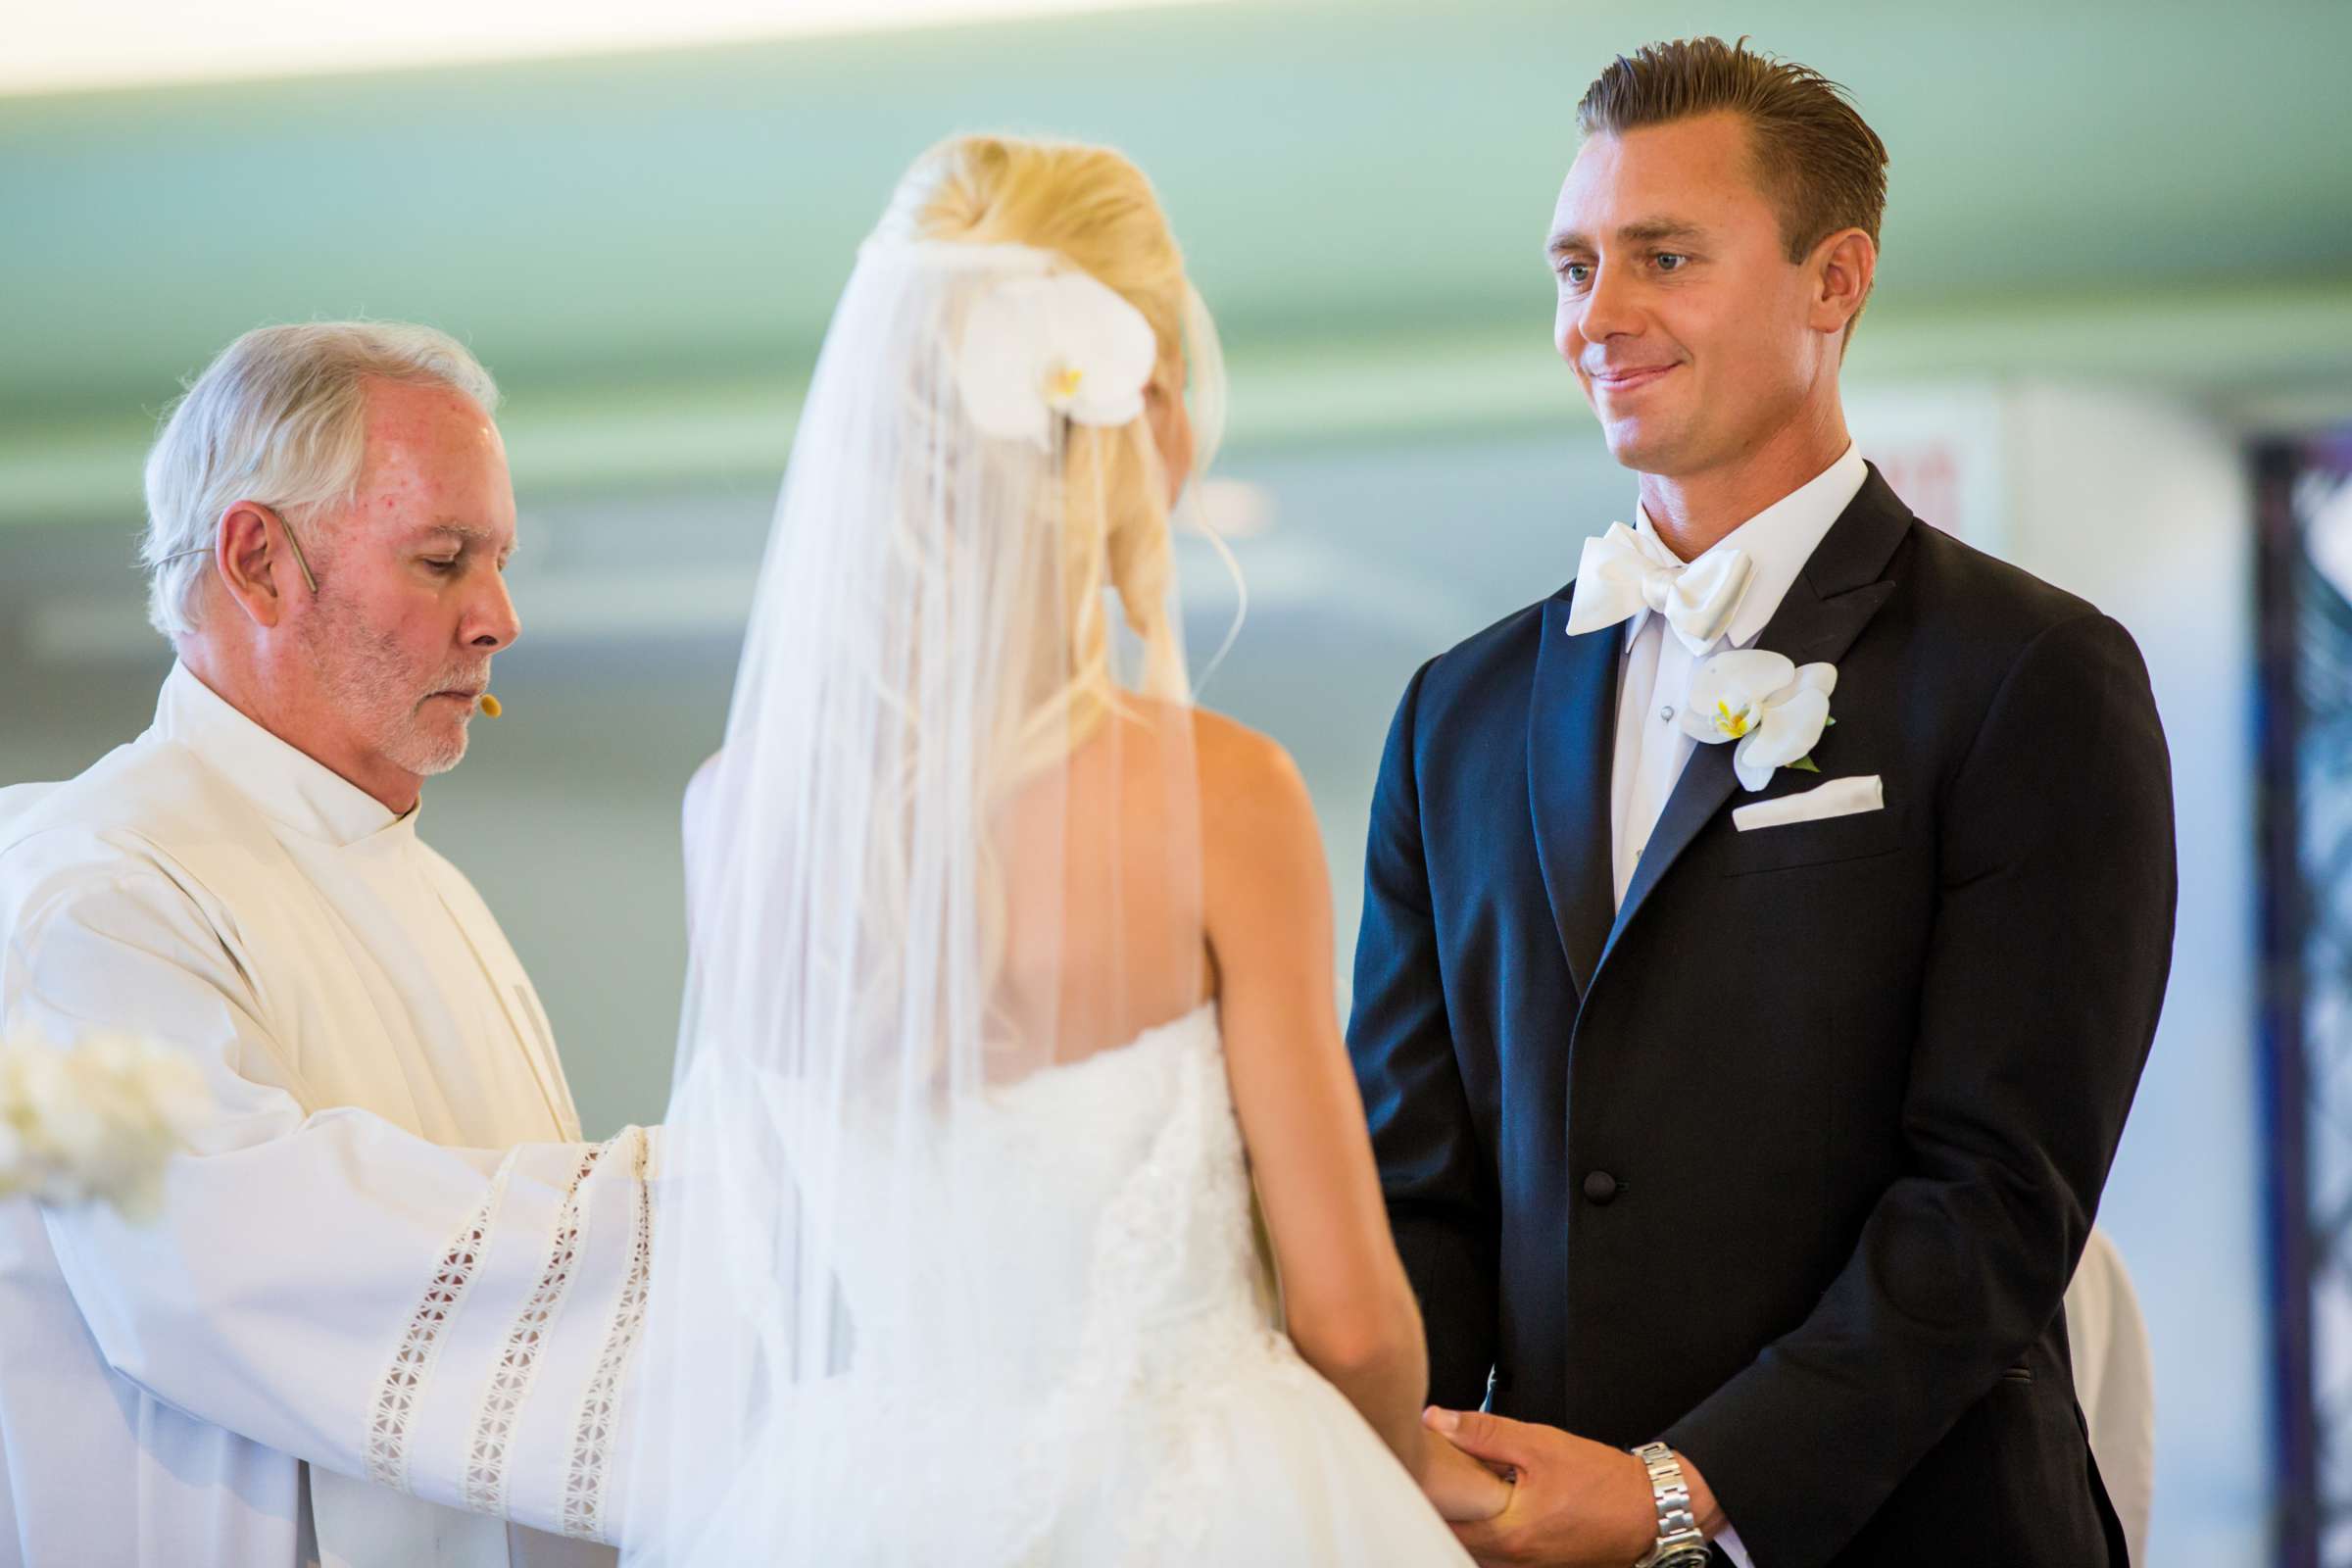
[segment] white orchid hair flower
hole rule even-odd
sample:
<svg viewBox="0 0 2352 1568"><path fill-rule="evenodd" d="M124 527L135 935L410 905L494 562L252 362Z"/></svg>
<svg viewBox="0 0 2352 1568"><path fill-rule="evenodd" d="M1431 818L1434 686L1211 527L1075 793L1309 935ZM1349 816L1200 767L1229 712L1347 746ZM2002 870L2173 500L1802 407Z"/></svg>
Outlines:
<svg viewBox="0 0 2352 1568"><path fill-rule="evenodd" d="M1760 650L1734 650L1709 658L1694 671L1679 722L1685 733L1704 744L1736 743L1733 765L1742 788L1751 793L1765 788L1776 768L1788 767L1818 772L1809 756L1830 720L1830 697L1838 680L1836 666L1825 662L1799 666L1783 655Z"/></svg>
<svg viewBox="0 0 2352 1568"><path fill-rule="evenodd" d="M1137 307L1088 273L1073 270L1004 281L976 300L968 312L956 359L956 380L967 416L986 435L1051 447L1054 418L1058 416L1084 425L1117 427L1143 416L1145 389L1157 359L1156 337Z"/></svg>

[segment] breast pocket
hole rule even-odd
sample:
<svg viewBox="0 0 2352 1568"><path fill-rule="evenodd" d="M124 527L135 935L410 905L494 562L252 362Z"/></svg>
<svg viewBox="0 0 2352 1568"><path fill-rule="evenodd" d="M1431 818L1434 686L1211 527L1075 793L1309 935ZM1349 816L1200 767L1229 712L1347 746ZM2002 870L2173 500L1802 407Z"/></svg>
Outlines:
<svg viewBox="0 0 2352 1568"><path fill-rule="evenodd" d="M1726 827L1729 841L1720 861L1723 876L1733 877L1894 854L1905 846L1911 825L1909 813L1891 785L1886 788L1887 804L1876 810L1758 828L1741 832Z"/></svg>

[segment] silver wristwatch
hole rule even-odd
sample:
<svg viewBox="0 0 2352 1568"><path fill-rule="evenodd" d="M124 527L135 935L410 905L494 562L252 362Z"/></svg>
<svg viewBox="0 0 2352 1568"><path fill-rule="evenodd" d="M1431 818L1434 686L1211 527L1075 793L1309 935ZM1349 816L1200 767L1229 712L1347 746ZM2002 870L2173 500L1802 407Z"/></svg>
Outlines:
<svg viewBox="0 0 2352 1568"><path fill-rule="evenodd" d="M1710 1560L1708 1545L1693 1514L1689 1486L1678 1458L1665 1443L1652 1443L1631 1450L1648 1471L1656 1512L1657 1540L1648 1550L1632 1568L1703 1568Z"/></svg>

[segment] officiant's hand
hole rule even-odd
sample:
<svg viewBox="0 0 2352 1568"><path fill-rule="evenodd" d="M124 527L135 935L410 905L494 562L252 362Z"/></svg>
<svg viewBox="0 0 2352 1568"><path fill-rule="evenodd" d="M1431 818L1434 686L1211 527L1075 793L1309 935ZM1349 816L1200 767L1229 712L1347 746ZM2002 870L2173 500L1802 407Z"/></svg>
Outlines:
<svg viewBox="0 0 2352 1568"><path fill-rule="evenodd" d="M1656 1541L1656 1514L1646 1469L1632 1453L1555 1429L1480 1412L1458 1412L1432 1407L1424 1415L1425 1424L1488 1465L1508 1467L1516 1477L1507 1507L1489 1520L1453 1525L1457 1538L1484 1568L1541 1564L1547 1568L1625 1568L1644 1554ZM1722 1525L1712 1494L1688 1458L1683 1459L1696 1517L1710 1533Z"/></svg>

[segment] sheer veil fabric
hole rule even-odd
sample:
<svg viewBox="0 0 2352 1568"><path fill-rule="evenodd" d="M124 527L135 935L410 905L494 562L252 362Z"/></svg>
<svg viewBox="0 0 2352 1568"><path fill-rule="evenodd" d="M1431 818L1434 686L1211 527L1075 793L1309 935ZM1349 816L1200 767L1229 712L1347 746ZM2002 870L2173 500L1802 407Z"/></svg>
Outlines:
<svg viewBox="0 0 2352 1568"><path fill-rule="evenodd" d="M1033 431L976 419L988 393L1063 398L1093 369L1046 359L1002 373L974 361L972 322L1070 264L1024 246L869 240L836 311L797 434L690 875L694 951L667 1128L641 1405L627 1420L629 1560L642 1564L1030 1561L1086 1487L1086 1405L1146 1346L1089 1280L1101 1259L1064 1244L1078 1199L1116 1179L1084 1123L1032 1112L1065 1082L1202 1012L1211 985L1201 928L1199 784L1167 527L1135 479L1166 494L1148 418L1084 422L1054 404ZM1191 358L1213 374L1213 338Z"/></svg>

